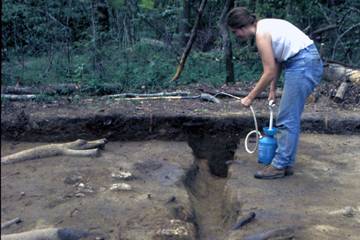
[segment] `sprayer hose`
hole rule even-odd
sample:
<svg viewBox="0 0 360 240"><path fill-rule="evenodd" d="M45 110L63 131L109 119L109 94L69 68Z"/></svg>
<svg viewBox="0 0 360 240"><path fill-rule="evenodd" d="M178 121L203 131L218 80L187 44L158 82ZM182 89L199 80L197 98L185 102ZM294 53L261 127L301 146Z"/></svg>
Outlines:
<svg viewBox="0 0 360 240"><path fill-rule="evenodd" d="M250 131L247 135L245 139L244 146L245 144L245 149L249 154L253 154L256 150L258 146L259 138L260 136L261 138L261 134L258 129L258 126L256 117L255 112L252 106L250 105L249 107L251 111L252 114L255 127L255 130ZM248 147L248 141L250 136L255 133L256 133L256 141L254 149L250 150ZM224 92L219 92L213 97L215 97L218 95L225 95L236 99L241 100L241 98Z"/></svg>

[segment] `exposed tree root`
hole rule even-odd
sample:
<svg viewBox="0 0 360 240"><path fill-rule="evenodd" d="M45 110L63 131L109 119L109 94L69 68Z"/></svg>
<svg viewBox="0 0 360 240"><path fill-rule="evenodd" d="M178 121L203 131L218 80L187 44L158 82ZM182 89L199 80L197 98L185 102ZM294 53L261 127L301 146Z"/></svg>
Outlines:
<svg viewBox="0 0 360 240"><path fill-rule="evenodd" d="M13 219L8 221L1 224L1 229L4 229L11 226L11 225L19 223L22 221L20 218L17 217Z"/></svg>
<svg viewBox="0 0 360 240"><path fill-rule="evenodd" d="M1 239L4 240L58 240L77 240L89 236L89 235L90 234L85 231L66 228L58 229L60 228L48 228L44 229L34 230L31 231L19 233L11 234L1 235Z"/></svg>
<svg viewBox="0 0 360 240"><path fill-rule="evenodd" d="M246 240L258 240L277 239L283 239L281 240L289 239L293 239L295 234L295 230L294 229L290 227L285 227L287 228L283 228L273 229L263 232L252 235L247 236L243 239Z"/></svg>
<svg viewBox="0 0 360 240"><path fill-rule="evenodd" d="M107 142L106 138L92 141L88 141L80 139L73 142L57 144L50 144L36 147L6 156L1 158L1 164L10 164L30 160L47 157L63 155L71 156L84 157L94 157L99 155L99 148L103 148Z"/></svg>

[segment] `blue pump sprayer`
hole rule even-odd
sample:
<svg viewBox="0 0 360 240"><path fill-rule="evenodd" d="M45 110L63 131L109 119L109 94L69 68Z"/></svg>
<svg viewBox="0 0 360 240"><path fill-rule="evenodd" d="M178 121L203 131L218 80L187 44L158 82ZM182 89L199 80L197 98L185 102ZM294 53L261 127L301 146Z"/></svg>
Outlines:
<svg viewBox="0 0 360 240"><path fill-rule="evenodd" d="M264 135L263 135L257 130L257 126L255 114L252 108L250 108L253 114L254 118L255 126L256 130L254 130L248 133L245 140L245 148L248 153L254 153L257 147L258 147L258 163L266 165L270 164L275 154L277 146L277 142L275 137L277 130L273 125L273 109L275 106L274 102L271 100L270 102L269 100L270 120L269 127L264 127L263 129ZM254 149L255 150L249 150L248 145L247 147L249 136L253 134L255 132L257 140L259 138L258 142L258 146L256 145Z"/></svg>
<svg viewBox="0 0 360 240"><path fill-rule="evenodd" d="M245 139L245 148L247 152L251 154L255 152L258 147L258 162L262 164L266 165L270 164L272 160L275 155L277 146L277 142L275 137L277 130L273 125L273 109L275 105L273 100L270 100L269 103L270 116L270 120L269 127L263 127L264 135L263 135L258 131L258 127L255 112L251 104L249 107L252 113L254 121L255 129L248 133ZM255 133L256 135L256 143L254 149L250 150L248 147L248 140L250 136ZM224 95L240 100L242 99L238 97L224 92L218 92L214 97L218 95Z"/></svg>
<svg viewBox="0 0 360 240"><path fill-rule="evenodd" d="M273 127L273 108L275 107L275 103L274 105L272 100L269 102L270 118L270 122L269 127L264 127L263 130L265 135L261 137L260 137L258 149L258 162L262 164L266 165L270 164L272 160L275 155L275 153L277 146L277 142L274 136L276 135L277 129Z"/></svg>

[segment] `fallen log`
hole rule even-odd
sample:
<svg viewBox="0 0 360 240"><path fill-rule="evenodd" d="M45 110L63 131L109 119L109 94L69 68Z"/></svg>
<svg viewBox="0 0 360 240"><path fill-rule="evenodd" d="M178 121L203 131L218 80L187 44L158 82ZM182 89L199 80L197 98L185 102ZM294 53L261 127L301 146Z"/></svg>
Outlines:
<svg viewBox="0 0 360 240"><path fill-rule="evenodd" d="M216 97L206 93L201 93L200 95L194 96L169 96L147 97L121 98L115 99L118 100L156 100L167 99L171 100L190 99L198 99L215 103L220 103L220 102Z"/></svg>
<svg viewBox="0 0 360 240"><path fill-rule="evenodd" d="M28 87L10 86L4 86L6 87L1 87L1 93L4 94L19 94L23 95L24 94L38 94L40 93L39 89L37 89L33 87Z"/></svg>
<svg viewBox="0 0 360 240"><path fill-rule="evenodd" d="M56 94L61 95L68 95L72 93L79 92L94 95L110 97L132 97L165 96L183 96L191 94L187 91L164 92L156 93L120 93L122 90L120 85L104 83L97 86L82 86L71 84L47 85L43 86L33 87L25 86L27 87L11 86L1 86L1 96L6 99L15 100L28 100L36 98L40 96L41 94L52 95Z"/></svg>
<svg viewBox="0 0 360 240"><path fill-rule="evenodd" d="M15 101L26 101L33 100L39 97L39 95L32 95L34 94L26 95L22 95L6 94L1 94L1 98L6 100Z"/></svg>
<svg viewBox="0 0 360 240"><path fill-rule="evenodd" d="M31 94L38 95L36 94L57 95L69 95L75 93L84 93L92 95L98 95L98 96L118 93L122 91L122 86L118 84L103 83L93 86L82 85L74 84L60 84L42 85L34 87L26 86L22 87L18 86L1 86L1 93L4 94L22 95Z"/></svg>
<svg viewBox="0 0 360 240"><path fill-rule="evenodd" d="M124 93L118 94L108 95L105 97L116 98L122 98L120 97L126 98L145 97L152 97L171 96L186 96L190 95L190 92L186 91L177 91L173 92L169 92L151 93L146 94L130 93Z"/></svg>
<svg viewBox="0 0 360 240"><path fill-rule="evenodd" d="M238 97L243 98L241 97L246 97L249 93L249 91L226 91L225 93ZM211 90L201 90L205 93L207 93L213 95L217 97L229 97L228 95L224 94L221 93L223 92ZM255 98L261 99L268 98L268 94L264 92L262 92ZM281 91L276 91L276 97L279 98L281 97L282 93Z"/></svg>
<svg viewBox="0 0 360 240"><path fill-rule="evenodd" d="M91 234L87 232L86 231L68 228L47 228L45 229L41 229L18 233L11 234L1 235L1 239L4 240L76 240L84 238L89 236Z"/></svg>
<svg viewBox="0 0 360 240"><path fill-rule="evenodd" d="M67 95L76 91L78 91L81 89L79 85L75 84L53 84L51 85L46 85L37 87L23 86L25 87L19 86L7 86L1 87L1 93L4 94L23 95L34 94L32 95L39 94L47 94L52 95L54 94Z"/></svg>
<svg viewBox="0 0 360 240"><path fill-rule="evenodd" d="M186 91L177 91L173 92L169 92L149 93L124 93L118 94L106 95L103 97L110 98L127 98L146 97L150 97L171 96L186 96L190 95L190 92ZM1 94L1 98L4 99L12 101L27 101L36 99L41 97L41 95L39 94L20 94L20 92L16 92L19 94ZM4 92L8 92L5 89Z"/></svg>
<svg viewBox="0 0 360 240"><path fill-rule="evenodd" d="M1 164L11 164L20 162L28 160L32 160L47 157L57 156L61 155L81 157L94 157L99 155L99 148L103 148L107 141L106 139L101 139L92 141L88 141L80 139L73 142L56 144L50 144L36 147L6 156L1 158Z"/></svg>
<svg viewBox="0 0 360 240"><path fill-rule="evenodd" d="M353 68L337 63L333 63L327 62L324 66L324 72L323 76L325 80L332 81L350 81L355 84L360 85L360 69Z"/></svg>

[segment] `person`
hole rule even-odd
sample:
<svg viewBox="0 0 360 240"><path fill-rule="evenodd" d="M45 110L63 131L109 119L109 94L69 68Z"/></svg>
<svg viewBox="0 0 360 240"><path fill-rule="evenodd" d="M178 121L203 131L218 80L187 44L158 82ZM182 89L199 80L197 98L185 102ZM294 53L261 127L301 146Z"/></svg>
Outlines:
<svg viewBox="0 0 360 240"><path fill-rule="evenodd" d="M255 178L264 179L274 179L292 175L296 155L300 132L301 115L307 98L319 83L322 77L323 69L323 64L316 47L311 39L295 26L286 20L271 18L259 19L247 9L243 7L236 7L229 11L227 18L227 23L229 30L239 38L244 40L255 37L256 44L263 66L263 73L253 89L241 101L242 105L249 107L260 92L261 92L270 84L270 89L268 99L275 101L276 82L280 75L282 70L284 71L284 85L278 113L276 123L278 130L277 138L278 144L275 155L270 164L255 173Z"/></svg>

